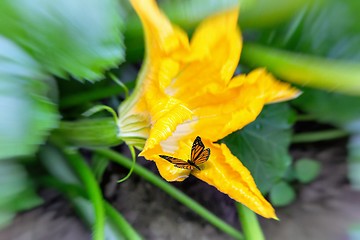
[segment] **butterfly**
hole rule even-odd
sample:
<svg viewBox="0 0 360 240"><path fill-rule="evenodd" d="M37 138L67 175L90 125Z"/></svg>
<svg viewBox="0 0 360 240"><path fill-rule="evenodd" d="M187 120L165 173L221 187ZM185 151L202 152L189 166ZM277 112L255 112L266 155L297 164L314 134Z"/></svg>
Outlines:
<svg viewBox="0 0 360 240"><path fill-rule="evenodd" d="M185 169L192 170L195 168L199 170L201 170L199 166L198 165L203 163L207 161L210 155L210 149L208 148L205 149L205 147L200 137L198 136L197 136L193 143L191 151L191 157L188 161L183 160L173 157L165 155L158 155L162 158L168 161L173 164L174 164L175 167Z"/></svg>

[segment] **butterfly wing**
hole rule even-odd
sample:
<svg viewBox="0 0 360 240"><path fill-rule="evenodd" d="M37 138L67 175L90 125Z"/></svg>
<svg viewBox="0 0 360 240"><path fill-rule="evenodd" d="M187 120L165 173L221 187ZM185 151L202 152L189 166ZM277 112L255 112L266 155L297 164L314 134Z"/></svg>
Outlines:
<svg viewBox="0 0 360 240"><path fill-rule="evenodd" d="M175 167L185 169L192 170L195 168L200 169L197 165L201 164L207 161L210 155L210 150L209 148L205 149L205 147L200 137L198 136L197 136L192 146L191 153L191 158L192 159L187 162L183 160L169 156L165 155L158 155L162 158L173 164L174 164Z"/></svg>
<svg viewBox="0 0 360 240"><path fill-rule="evenodd" d="M183 160L169 156L165 155L158 155L162 158L173 164L174 164L175 167L185 169L191 170L195 167L192 166L187 162Z"/></svg>
<svg viewBox="0 0 360 240"><path fill-rule="evenodd" d="M208 148L204 150L203 150L198 157L199 158L193 159L194 164L197 165L201 164L205 162L209 159L210 153L210 149Z"/></svg>
<svg viewBox="0 0 360 240"><path fill-rule="evenodd" d="M197 136L192 146L191 153L191 161L195 162L193 161L198 158L199 158L203 151L205 147L201 140L202 139L198 136Z"/></svg>

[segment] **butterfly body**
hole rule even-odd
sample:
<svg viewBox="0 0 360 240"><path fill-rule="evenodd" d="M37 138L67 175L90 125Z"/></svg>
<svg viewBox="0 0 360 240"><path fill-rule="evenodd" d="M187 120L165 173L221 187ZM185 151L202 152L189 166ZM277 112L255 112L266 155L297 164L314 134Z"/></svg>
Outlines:
<svg viewBox="0 0 360 240"><path fill-rule="evenodd" d="M210 155L210 149L208 148L206 149L199 136L197 136L192 146L191 153L191 159L187 160L187 161L173 157L165 155L158 155L162 158L174 164L175 167L185 169L192 170L195 168L199 170L201 170L199 166L198 165L203 163L207 161Z"/></svg>
<svg viewBox="0 0 360 240"><path fill-rule="evenodd" d="M189 160L186 162L190 163L188 164L198 169L199 170L201 170L199 166L196 165L193 161Z"/></svg>

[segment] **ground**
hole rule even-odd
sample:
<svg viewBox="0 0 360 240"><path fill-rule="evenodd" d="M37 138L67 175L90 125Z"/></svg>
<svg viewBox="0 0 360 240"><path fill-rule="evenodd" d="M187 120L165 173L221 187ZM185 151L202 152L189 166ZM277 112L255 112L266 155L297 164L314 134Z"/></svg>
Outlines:
<svg viewBox="0 0 360 240"><path fill-rule="evenodd" d="M320 176L313 182L309 184L296 186L298 196L296 202L287 207L276 209L280 222L274 220L260 219L267 239L272 240L330 240L347 239L347 231L352 224L360 222L360 193L352 190L346 176L346 139L320 144L312 144L293 146L291 151L295 160L304 157L310 157L321 162L322 168ZM125 172L120 167L112 165L106 174L105 185L105 195L145 239L154 240L163 240L204 239L208 240L227 239L232 239L218 230L162 191L134 175L128 180L121 184L115 184L116 180ZM70 205L60 196L52 190L45 190L41 193L46 195L47 201L44 205L31 211L19 214L13 224L0 232L0 240L74 240L81 240L92 239L89 231L75 215ZM189 178L185 182L173 184L199 202L205 207L235 227L240 228L233 201L210 186L194 178ZM154 170L153 163L139 160L139 162Z"/></svg>

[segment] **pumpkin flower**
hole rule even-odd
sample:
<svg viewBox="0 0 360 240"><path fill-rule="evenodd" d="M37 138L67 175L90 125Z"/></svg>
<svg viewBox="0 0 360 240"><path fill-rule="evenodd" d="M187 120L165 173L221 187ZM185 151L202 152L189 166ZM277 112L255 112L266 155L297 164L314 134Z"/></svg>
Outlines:
<svg viewBox="0 0 360 240"><path fill-rule="evenodd" d="M267 202L258 189L250 173L238 158L234 156L226 145L214 143L256 119L265 104L291 99L300 93L288 84L277 81L274 77L263 69L257 69L246 75L233 76L239 60L242 47L242 38L237 24L238 8L230 9L216 14L204 20L194 33L190 42L185 31L173 25L159 9L154 0L131 0L132 5L140 18L144 29L146 46L145 58L133 94L119 107L119 134L129 145L133 145L142 150L140 155L155 162L162 177L168 181L182 181L191 174L204 181L266 218L276 218L273 207ZM196 136L200 136L206 148L210 148L211 152L208 161L201 165L201 170L189 170L178 168L158 155L165 155L186 160L190 158L191 147Z"/></svg>

